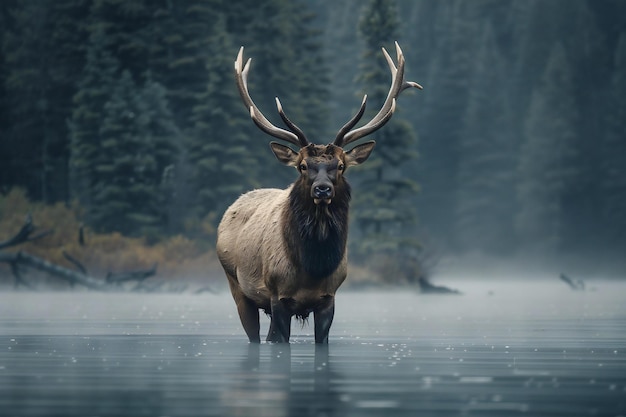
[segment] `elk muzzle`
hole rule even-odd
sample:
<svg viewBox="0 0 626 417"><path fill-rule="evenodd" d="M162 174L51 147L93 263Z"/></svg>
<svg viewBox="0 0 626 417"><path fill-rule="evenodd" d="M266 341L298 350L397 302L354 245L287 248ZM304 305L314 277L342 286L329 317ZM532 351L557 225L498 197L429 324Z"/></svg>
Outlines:
<svg viewBox="0 0 626 417"><path fill-rule="evenodd" d="M327 171L324 169L320 169L315 177L311 187L311 197L313 198L316 205L322 204L329 205L331 202L335 194L334 186L328 175Z"/></svg>

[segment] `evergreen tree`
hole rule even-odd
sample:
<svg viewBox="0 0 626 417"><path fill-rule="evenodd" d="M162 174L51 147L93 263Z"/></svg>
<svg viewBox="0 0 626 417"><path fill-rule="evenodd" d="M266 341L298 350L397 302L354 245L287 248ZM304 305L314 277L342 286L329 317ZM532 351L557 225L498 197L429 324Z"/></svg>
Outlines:
<svg viewBox="0 0 626 417"><path fill-rule="evenodd" d="M145 75L152 64L153 50L157 45L154 38L153 22L159 22L155 17L155 12L165 0L98 0L93 2L90 12L91 21L89 27L90 32L99 31L106 33L109 49L118 61L121 68L129 71L135 80Z"/></svg>
<svg viewBox="0 0 626 417"><path fill-rule="evenodd" d="M71 193L73 198L77 198L85 208L87 213L86 221L90 224L93 220L90 215L92 208L97 204L94 200L94 188L98 180L98 173L95 168L97 159L101 157L103 150L100 141L99 131L101 123L104 118L104 106L109 100L118 77L119 63L109 52L109 45L107 37L103 30L98 30L91 33L88 44L85 68L79 76L78 85L78 90L74 96L74 107L71 118L68 122L71 146L70 165Z"/></svg>
<svg viewBox="0 0 626 417"><path fill-rule="evenodd" d="M416 215L409 198L418 190L415 182L403 176L397 168L415 157L415 134L408 123L401 118L399 114L395 114L390 122L382 129L376 132L374 137L377 141L377 149L360 171L359 191L356 195L354 203L353 218L360 231L360 237L352 241L353 253L363 256L384 252L396 254L401 247L407 249L418 247L417 242L407 236L407 230L415 221ZM389 70L386 62L380 56L380 47L384 44L393 53L395 49L389 47L396 38L398 26L395 1L390 0L372 0L365 8L359 26L359 32L366 42L361 78L368 93L368 100L376 110L385 100L389 85ZM369 111L369 118L373 117L374 111Z"/></svg>
<svg viewBox="0 0 626 417"><path fill-rule="evenodd" d="M419 179L421 187L417 202L420 210L421 226L428 234L439 237L438 244L449 249L453 245L455 209L457 200L459 160L462 156L459 149L459 143L464 134L462 124L467 105L470 82L469 78L474 64L473 56L476 39L480 39L479 27L468 15L474 6L475 2L452 1L441 4L436 15L431 17L436 44L430 46L429 51L436 51L430 58L430 68L423 83L425 87L423 99L419 104L423 110L420 127L420 160L416 167L416 174Z"/></svg>
<svg viewBox="0 0 626 417"><path fill-rule="evenodd" d="M156 238L163 230L166 223L166 208L164 204L165 197L161 186L164 172L168 166L172 164L175 154L174 142L177 132L165 100L165 91L159 84L149 81L142 89L136 85L129 71L124 70L104 108L104 117L99 132L101 152L96 159L95 170L97 177L94 187L94 200L90 211L94 226L97 230L108 231L118 231L127 235L138 235Z"/></svg>
<svg viewBox="0 0 626 417"><path fill-rule="evenodd" d="M194 190L193 213L196 220L209 216L215 228L221 214L238 195L255 185L250 182L254 177L256 163L250 151L249 138L244 127L251 123L248 115L241 111L242 106L235 86L233 74L234 48L224 28L225 23L222 15L214 15L213 32L207 51L210 58L206 60L207 83L202 92L198 94L198 103L193 110L193 129L190 134L187 159L191 166L191 183Z"/></svg>
<svg viewBox="0 0 626 417"><path fill-rule="evenodd" d="M141 92L139 106L140 114L138 130L146 137L144 144L146 151L154 161L155 169L150 175L147 182L150 184L152 197L150 201L141 201L145 206L142 210L153 213L158 219L158 224L150 230L140 230L140 233L147 233L160 234L167 233L171 234L180 232L178 189L179 183L175 177L180 159L182 148L181 140L182 134L175 122L175 118L170 109L167 91L161 84L153 80L149 72L146 82Z"/></svg>
<svg viewBox="0 0 626 417"><path fill-rule="evenodd" d="M575 183L576 176L575 165L576 149L572 147L576 137L575 123L578 117L577 109L574 99L574 86L569 64L563 44L557 43L553 48L541 82L534 91L526 121L525 140L521 152L519 166L520 183L517 190L519 207L516 223L517 233L524 246L539 254L548 255L556 253L563 246L563 212L568 208L564 206L564 198Z"/></svg>
<svg viewBox="0 0 626 417"><path fill-rule="evenodd" d="M355 90L355 69L360 59L360 52L363 48L357 29L360 16L359 11L362 7L362 2L358 0L347 0L339 2L332 0L325 0L321 1L308 1L317 10L319 25L322 29L323 42L325 49L325 55L331 64L326 72L328 75L327 88L330 92L327 107L330 114L329 127L336 132L354 113L358 108L360 98Z"/></svg>
<svg viewBox="0 0 626 417"><path fill-rule="evenodd" d="M569 145L576 150L577 156L576 160L572 165L576 167L576 180L564 197L564 205L566 209L563 214L564 236L568 251L578 253L594 251L599 245L603 245L603 237L601 233L601 211L602 189L598 185L602 170L601 146L595 141L588 139L595 136L606 137L606 111L600 110L606 107L607 97L606 93L611 77L611 53L608 49L608 44L597 23L588 2L567 2L569 11L568 16L563 19L561 33L571 33L572 36L563 37L572 68L573 83L578 86L584 85L593 80L594 88L575 88L575 95L577 113L585 116L575 120L575 141Z"/></svg>
<svg viewBox="0 0 626 417"><path fill-rule="evenodd" d="M49 203L67 200L68 173L67 169L68 151L66 120L71 112L71 98L75 90L75 75L82 65L82 49L79 40L83 38L84 28L82 21L87 16L88 6L87 1L75 0L43 1L28 0L16 3L5 16L9 24L1 30L11 29L4 33L3 52L5 63L5 80L7 117L12 121L5 134L6 146L9 156L5 171L13 184L25 187L31 198Z"/></svg>
<svg viewBox="0 0 626 417"><path fill-rule="evenodd" d="M146 184L146 172L149 176L155 167L153 161L148 160L149 156L144 154L141 134L137 130L136 119L139 115L138 90L129 72L124 71L103 108L103 119L97 137L101 151L96 155L94 167L95 175L93 187L93 202L89 210L93 226L96 230L109 232L116 231L126 234L133 232L137 220L144 226L151 226L157 222L156 216L146 215L142 217L137 211L137 206L150 199L150 191Z"/></svg>
<svg viewBox="0 0 626 417"><path fill-rule="evenodd" d="M492 24L487 21L480 42L480 47L475 56L475 62L463 125L464 134L460 139L460 153L456 210L456 236L458 247L464 250L469 249L492 253L512 248L504 243L512 244L509 238L513 230L512 214L515 206L515 178L512 171L514 164L512 147L513 143L508 126L510 115L507 111L506 90L502 88L508 73L497 45Z"/></svg>
<svg viewBox="0 0 626 417"><path fill-rule="evenodd" d="M209 140L205 130L202 137L198 136L201 132L197 129L198 117L198 108L207 105L220 109L219 105L211 97L207 98L206 89L213 72L219 70L214 66L208 66L207 62L215 60L222 62L228 57L229 65L219 68L224 74L232 77L232 63L236 49L223 50L222 45L213 43L228 35L222 22L225 15L225 0L196 0L183 2L162 2L155 6L154 17L143 31L151 46L149 62L153 78L167 88L167 97L176 124L180 132L180 151L177 162L169 171L169 181L172 199L169 209L169 228L171 232L196 234L200 228L198 223L209 213L214 213L214 207L203 206L200 202L205 189L208 185L198 177L198 171L202 169L198 164L203 157L198 151L201 147L200 142ZM234 83L222 85L222 89L231 87Z"/></svg>
<svg viewBox="0 0 626 417"><path fill-rule="evenodd" d="M150 20L143 32L150 46L149 66L153 79L167 88L167 97L177 125L185 130L191 129L194 123L193 108L201 103L199 99L207 84L209 73L206 67L206 61L212 57L212 53L228 54L229 60L234 51L217 50L211 43L215 38L216 31L226 31L225 27L219 21L224 19L224 0L193 0L195 1L157 3L154 7L154 18ZM226 36L225 32L220 36Z"/></svg>
<svg viewBox="0 0 626 417"><path fill-rule="evenodd" d="M11 165L11 148L9 142L9 130L11 127L11 121L9 115L9 107L6 83L8 75L5 53L6 52L5 43L6 33L12 30L12 21L10 11L15 6L14 2L3 2L0 6L0 29L0 47L0 193L3 194L7 192L13 184L14 180L10 171Z"/></svg>
<svg viewBox="0 0 626 417"><path fill-rule="evenodd" d="M626 99L623 93L626 89L626 31L620 37L615 53L613 74L611 78L607 122L607 132L601 143L602 167L601 185L602 195L602 214L606 240L610 248L615 248L621 257L626 243Z"/></svg>
<svg viewBox="0 0 626 417"><path fill-rule="evenodd" d="M293 100L297 106L293 115L298 121L298 126L302 128L310 140L317 143L328 143L332 141L336 132L329 126L329 69L324 58L323 46L320 40L320 31L314 27L315 15L299 2L290 2L290 11L285 14L286 19L291 18L293 28L290 37L295 54L292 72L295 76L297 95Z"/></svg>

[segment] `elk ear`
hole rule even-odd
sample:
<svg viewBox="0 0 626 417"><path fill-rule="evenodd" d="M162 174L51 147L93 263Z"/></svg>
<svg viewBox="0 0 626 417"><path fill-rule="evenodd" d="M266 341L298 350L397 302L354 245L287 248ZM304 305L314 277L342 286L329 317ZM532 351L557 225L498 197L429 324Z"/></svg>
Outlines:
<svg viewBox="0 0 626 417"><path fill-rule="evenodd" d="M286 165L291 166L296 166L298 162L298 153L297 153L289 147L275 142L271 142L270 146L274 154L279 161Z"/></svg>
<svg viewBox="0 0 626 417"><path fill-rule="evenodd" d="M362 144L356 146L349 151L345 153L345 157L346 165L349 166L359 165L367 160L375 146L375 141L369 141Z"/></svg>

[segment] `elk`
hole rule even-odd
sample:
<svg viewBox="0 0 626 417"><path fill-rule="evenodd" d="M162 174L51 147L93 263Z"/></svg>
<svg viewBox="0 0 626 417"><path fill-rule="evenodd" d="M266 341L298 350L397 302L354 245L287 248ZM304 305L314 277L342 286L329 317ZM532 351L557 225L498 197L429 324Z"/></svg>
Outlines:
<svg viewBox="0 0 626 417"><path fill-rule="evenodd" d="M399 46L396 42L397 66L384 48L382 50L390 69L392 77L391 87L381 109L369 122L358 128L354 128L365 112L367 94L363 98L359 111L338 132L333 142L326 145L311 144L302 130L287 117L278 98L276 98L277 110L287 129L275 126L260 112L250 96L247 82L251 59L243 64L243 46L239 51L235 64L235 78L240 95L254 123L265 133L298 147L297 151L286 145L272 141L269 145L279 162L298 169L299 178L286 189L257 189L243 194L226 210L218 227L217 254L224 270L244 329L251 343L260 343L259 310L264 310L271 318L266 342L289 343L292 316L305 320L313 312L315 343L328 343L328 336L334 315L335 293L347 276L347 256L348 214L351 190L344 175L348 167L360 164L367 160L376 144L373 140L345 149L350 144L378 130L390 120L396 108L396 100L400 93L410 87L422 88L418 83L404 81L405 59Z"/></svg>

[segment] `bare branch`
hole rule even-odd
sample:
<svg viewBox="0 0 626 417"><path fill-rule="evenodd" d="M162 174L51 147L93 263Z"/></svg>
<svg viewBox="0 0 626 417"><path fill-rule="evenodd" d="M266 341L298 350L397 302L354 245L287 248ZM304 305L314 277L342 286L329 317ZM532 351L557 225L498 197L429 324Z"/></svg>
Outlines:
<svg viewBox="0 0 626 417"><path fill-rule="evenodd" d="M75 258L65 251L62 251L64 258L74 265L82 274L87 275L88 275L88 273L85 267Z"/></svg>
<svg viewBox="0 0 626 417"><path fill-rule="evenodd" d="M30 235L35 232L36 227L32 224L32 217L29 213L25 218L25 222L16 235L5 241L0 243L0 249L14 246L31 241L37 240L46 236L54 232L51 230L44 231L32 236Z"/></svg>

